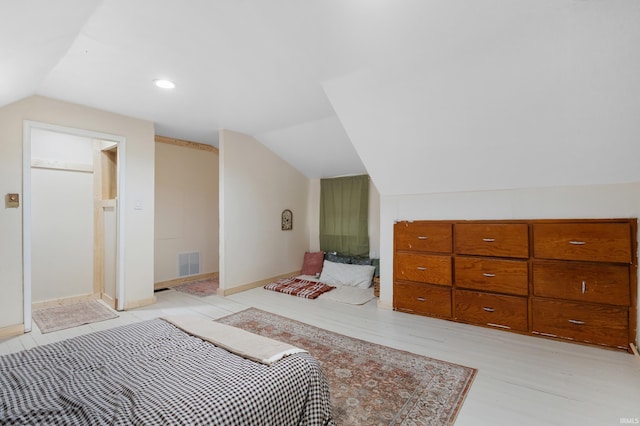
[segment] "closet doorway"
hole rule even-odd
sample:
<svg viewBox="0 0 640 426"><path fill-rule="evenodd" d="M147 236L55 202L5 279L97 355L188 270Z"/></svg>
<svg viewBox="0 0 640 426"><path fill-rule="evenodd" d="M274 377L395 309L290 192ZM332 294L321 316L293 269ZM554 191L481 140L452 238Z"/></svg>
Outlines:
<svg viewBox="0 0 640 426"><path fill-rule="evenodd" d="M123 277L123 201L124 137L30 121L25 121L23 137L23 211L24 319L25 331L31 331L32 304L64 303L89 298L101 298L114 309L123 309Z"/></svg>

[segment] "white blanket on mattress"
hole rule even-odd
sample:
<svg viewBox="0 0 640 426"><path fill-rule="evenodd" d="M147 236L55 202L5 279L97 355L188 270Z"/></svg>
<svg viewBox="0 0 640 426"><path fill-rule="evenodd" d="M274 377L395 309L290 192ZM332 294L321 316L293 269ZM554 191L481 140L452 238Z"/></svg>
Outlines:
<svg viewBox="0 0 640 426"><path fill-rule="evenodd" d="M268 365L272 364L286 356L307 351L282 342L249 332L242 329L195 316L167 316L161 318L187 333L209 342L230 352L248 359Z"/></svg>
<svg viewBox="0 0 640 426"><path fill-rule="evenodd" d="M343 303L358 305L364 304L375 298L373 286L365 289L350 286L332 285L336 288L333 290L322 294L316 299L322 299L335 301ZM297 278L317 282L320 280L314 276L302 275Z"/></svg>

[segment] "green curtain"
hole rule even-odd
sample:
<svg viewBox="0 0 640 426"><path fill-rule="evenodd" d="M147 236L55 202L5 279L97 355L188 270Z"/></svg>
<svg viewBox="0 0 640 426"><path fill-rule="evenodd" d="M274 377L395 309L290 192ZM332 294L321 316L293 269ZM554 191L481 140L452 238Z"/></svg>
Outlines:
<svg viewBox="0 0 640 426"><path fill-rule="evenodd" d="M321 179L320 204L320 249L326 252L337 252L344 255L369 257L368 221L369 193L369 177L365 175L327 179Z"/></svg>

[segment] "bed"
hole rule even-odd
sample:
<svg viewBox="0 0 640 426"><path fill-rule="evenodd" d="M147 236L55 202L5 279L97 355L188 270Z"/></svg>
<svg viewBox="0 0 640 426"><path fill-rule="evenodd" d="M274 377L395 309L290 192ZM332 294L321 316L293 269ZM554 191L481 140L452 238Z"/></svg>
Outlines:
<svg viewBox="0 0 640 426"><path fill-rule="evenodd" d="M300 275L282 278L265 285L264 289L309 299L322 299L357 305L364 304L375 298L373 286L373 278L379 275L378 267L379 259L359 258L347 256L341 256L335 253L315 252L305 252L303 264Z"/></svg>
<svg viewBox="0 0 640 426"><path fill-rule="evenodd" d="M73 338L0 357L0 424L28 424L111 425L115 424L262 425L332 425L328 385L317 360L303 350L266 363L247 359L184 331L169 320L155 319Z"/></svg>

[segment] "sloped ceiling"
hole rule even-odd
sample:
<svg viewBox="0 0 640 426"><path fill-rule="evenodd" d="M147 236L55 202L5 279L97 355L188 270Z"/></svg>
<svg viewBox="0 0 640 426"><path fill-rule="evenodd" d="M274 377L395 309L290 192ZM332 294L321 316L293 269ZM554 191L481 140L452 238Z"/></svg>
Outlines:
<svg viewBox="0 0 640 426"><path fill-rule="evenodd" d="M368 172L382 194L397 194L638 181L638 167L629 167L639 155L640 68L640 3L636 0L334 0L312 1L284 0L103 0L13 0L0 2L0 13L5 19L0 31L0 106L36 93L155 122L157 134L218 145L217 130L224 128L250 134L311 178ZM155 78L170 78L178 84L174 91L161 91L150 84Z"/></svg>
<svg viewBox="0 0 640 426"><path fill-rule="evenodd" d="M94 13L100 2L96 0L57 0L54 7L51 2L27 0L23 1L0 1L0 13L3 18L0 27L0 107L36 93L42 82L70 48L87 20Z"/></svg>
<svg viewBox="0 0 640 426"><path fill-rule="evenodd" d="M446 51L431 50L429 60L421 60L402 53L386 66L372 67L325 83L325 89L350 138L382 194L409 194L640 182L640 24L640 3L596 1L564 2L528 2L529 9L523 14L518 1L502 8L501 16L508 18L503 28L478 32L477 37L487 37L480 43L469 38L465 52L455 51L466 46L462 42ZM488 23L494 10L478 7L470 19ZM445 39L458 36L453 30L441 35Z"/></svg>

